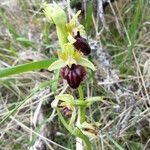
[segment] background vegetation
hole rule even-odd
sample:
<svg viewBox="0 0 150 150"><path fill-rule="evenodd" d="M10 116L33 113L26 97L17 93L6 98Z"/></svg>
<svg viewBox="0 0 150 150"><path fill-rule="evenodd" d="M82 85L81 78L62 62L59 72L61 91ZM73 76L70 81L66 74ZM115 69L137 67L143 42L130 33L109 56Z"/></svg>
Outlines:
<svg viewBox="0 0 150 150"><path fill-rule="evenodd" d="M103 15L105 22L100 17L99 9L96 1L67 1L63 0L57 2L68 12L68 6L71 7L70 14L82 8L82 14L80 17L80 22L85 25L89 41L91 45L92 51L90 58L95 64L97 68L96 73L91 72L87 78L84 87L85 96L96 95L103 96L103 101L91 106L87 114L87 119L93 123L99 122L98 138L93 141L93 149L112 150L150 150L150 55L150 5L148 0L120 0L116 1L110 5L105 6ZM41 144L40 150L46 149L74 149L75 145L75 140L65 129L52 111L50 104L54 98L53 93L59 93L63 87L63 83L59 78L59 71L55 72L55 76L46 69L50 63L55 60L57 56L56 51L59 47L54 25L47 22L42 10L42 0L0 0L0 150L19 150L34 149L37 142ZM3 70L3 68L7 68L20 65L20 67ZM23 72L23 74L8 76L9 75ZM73 92L69 88L68 92Z"/></svg>

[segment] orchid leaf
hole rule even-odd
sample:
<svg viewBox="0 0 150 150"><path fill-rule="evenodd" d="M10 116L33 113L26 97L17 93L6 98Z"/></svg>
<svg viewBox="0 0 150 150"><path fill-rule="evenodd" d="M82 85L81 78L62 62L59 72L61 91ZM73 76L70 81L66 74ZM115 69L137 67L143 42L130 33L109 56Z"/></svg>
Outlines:
<svg viewBox="0 0 150 150"><path fill-rule="evenodd" d="M69 124L68 126L68 124L62 115L58 108L56 109L57 111L58 117L59 117L62 123L67 130L71 133L72 133L73 129Z"/></svg>
<svg viewBox="0 0 150 150"><path fill-rule="evenodd" d="M55 62L57 58L55 57L50 58L52 59L47 59L38 61L34 61L32 62L19 65L6 68L4 68L0 69L0 78L6 77L12 75L20 74L22 73L29 72L42 69L47 69L49 65L50 65L54 62Z"/></svg>
<svg viewBox="0 0 150 150"><path fill-rule="evenodd" d="M83 134L81 130L78 128L73 129L72 126L68 125L68 124L65 120L61 113L60 113L59 109L57 109L57 113L62 123L69 132L75 136L79 137L80 138L85 142L87 147L86 146L86 150L91 150L91 145L89 140L87 136Z"/></svg>
<svg viewBox="0 0 150 150"><path fill-rule="evenodd" d="M82 139L84 142L86 146L85 150L86 149L87 150L91 150L91 144L87 136L78 128L76 128L73 133L73 135L74 135Z"/></svg>

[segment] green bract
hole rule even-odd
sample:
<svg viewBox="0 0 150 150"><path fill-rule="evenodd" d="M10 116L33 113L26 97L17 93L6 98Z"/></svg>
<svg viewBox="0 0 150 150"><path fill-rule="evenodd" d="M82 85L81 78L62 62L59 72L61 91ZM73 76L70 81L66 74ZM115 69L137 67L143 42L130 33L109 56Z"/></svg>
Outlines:
<svg viewBox="0 0 150 150"><path fill-rule="evenodd" d="M63 50L63 46L67 41L67 36L68 36L66 24L67 24L67 18L66 14L63 9L61 9L55 2L52 4L43 4L44 13L46 17L48 20L48 21L52 22L56 25L56 29L60 45L62 50Z"/></svg>
<svg viewBox="0 0 150 150"><path fill-rule="evenodd" d="M63 9L61 9L55 2L52 4L45 4L47 3L43 4L44 12L45 15L50 22L54 22L55 25L60 26L66 25L67 21L67 17L66 14Z"/></svg>

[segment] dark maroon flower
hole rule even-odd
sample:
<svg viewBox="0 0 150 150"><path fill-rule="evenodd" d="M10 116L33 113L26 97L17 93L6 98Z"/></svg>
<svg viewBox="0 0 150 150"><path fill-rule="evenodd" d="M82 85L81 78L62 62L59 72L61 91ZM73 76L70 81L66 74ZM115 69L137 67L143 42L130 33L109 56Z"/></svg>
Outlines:
<svg viewBox="0 0 150 150"><path fill-rule="evenodd" d="M74 42L73 44L76 49L80 51L85 55L86 55L90 54L91 50L90 46L88 45L90 44L88 44L86 39L80 36L80 32L78 31L76 36L74 37L76 40L75 44Z"/></svg>
<svg viewBox="0 0 150 150"><path fill-rule="evenodd" d="M65 106L64 106L62 110L63 113L66 118L70 118L72 114L72 111L69 107Z"/></svg>
<svg viewBox="0 0 150 150"><path fill-rule="evenodd" d="M82 80L83 81L86 75L86 72L84 67L80 65L76 65L74 63L71 67L70 69L68 66L66 66L61 69L61 73L62 79L63 77L66 81L67 79L67 83L69 84L69 86L75 89L76 87L77 89L80 84Z"/></svg>

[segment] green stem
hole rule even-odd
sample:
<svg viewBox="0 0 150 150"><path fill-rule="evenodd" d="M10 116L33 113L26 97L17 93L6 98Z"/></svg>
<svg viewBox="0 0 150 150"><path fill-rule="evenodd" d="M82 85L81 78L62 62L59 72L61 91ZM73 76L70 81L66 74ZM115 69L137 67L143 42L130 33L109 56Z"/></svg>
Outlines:
<svg viewBox="0 0 150 150"><path fill-rule="evenodd" d="M80 123L81 125L84 121L85 123L86 117L86 105L81 105L80 107L79 105L79 109L78 118L80 119ZM78 88L79 96L79 101L80 103L84 102L84 95L83 90L81 84ZM91 143L89 142L84 141L85 145L86 145L86 149L89 150L91 150ZM89 141L88 137L84 135L88 140ZM81 139L83 139L82 137Z"/></svg>
<svg viewBox="0 0 150 150"><path fill-rule="evenodd" d="M87 136L83 134L79 128L77 128L73 129L70 125L68 125L66 121L60 112L60 111L57 107L56 111L57 109L57 113L62 123L69 132L75 136L78 137L83 140L86 146L86 150L91 150L91 144Z"/></svg>
<svg viewBox="0 0 150 150"><path fill-rule="evenodd" d="M86 111L86 107L85 106L81 106L79 107L79 111L80 123L86 122L85 121ZM84 96L82 86L80 85L78 89L79 95L79 101L82 103L84 100Z"/></svg>

